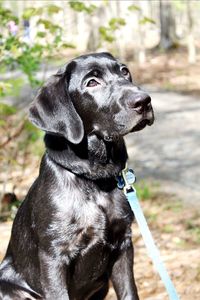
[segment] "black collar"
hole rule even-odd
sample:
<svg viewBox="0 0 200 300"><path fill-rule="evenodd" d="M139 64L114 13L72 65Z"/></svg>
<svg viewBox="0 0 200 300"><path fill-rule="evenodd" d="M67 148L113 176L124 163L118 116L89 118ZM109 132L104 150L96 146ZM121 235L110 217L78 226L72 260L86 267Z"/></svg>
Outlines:
<svg viewBox="0 0 200 300"><path fill-rule="evenodd" d="M91 137L85 137L81 143L77 145L72 144L62 137L55 136L48 134L46 134L44 139L47 150L46 151L47 155L53 162L57 164L76 175L95 181L98 180L102 181L109 180L113 180L125 166L127 158L127 154L125 145L123 139L122 139L115 143L107 143L95 136Z"/></svg>

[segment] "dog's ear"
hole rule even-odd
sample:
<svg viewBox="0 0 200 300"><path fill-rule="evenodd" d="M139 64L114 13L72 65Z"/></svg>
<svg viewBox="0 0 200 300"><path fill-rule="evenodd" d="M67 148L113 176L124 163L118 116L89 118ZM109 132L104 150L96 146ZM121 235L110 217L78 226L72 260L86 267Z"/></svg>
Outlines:
<svg viewBox="0 0 200 300"><path fill-rule="evenodd" d="M63 136L72 143L76 144L80 143L83 138L84 134L84 130L83 123L80 117L76 111L74 106L70 98L68 91L68 85L66 77L67 67L66 67L59 70L57 74L52 76L47 82L39 91L33 103L30 108L29 113L30 111L29 117L30 121L35 125L46 132L58 135Z"/></svg>

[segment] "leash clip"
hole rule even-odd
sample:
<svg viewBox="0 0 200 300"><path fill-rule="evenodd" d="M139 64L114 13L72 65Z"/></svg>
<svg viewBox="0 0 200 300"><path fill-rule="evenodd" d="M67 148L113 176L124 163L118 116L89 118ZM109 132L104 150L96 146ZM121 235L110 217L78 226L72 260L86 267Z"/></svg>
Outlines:
<svg viewBox="0 0 200 300"><path fill-rule="evenodd" d="M136 179L136 177L134 173L133 169L127 167L127 164L125 168L126 169L123 169L119 175L117 177L117 185L119 189L124 189L122 190L126 193L133 192L135 191L135 189L133 185L135 183Z"/></svg>

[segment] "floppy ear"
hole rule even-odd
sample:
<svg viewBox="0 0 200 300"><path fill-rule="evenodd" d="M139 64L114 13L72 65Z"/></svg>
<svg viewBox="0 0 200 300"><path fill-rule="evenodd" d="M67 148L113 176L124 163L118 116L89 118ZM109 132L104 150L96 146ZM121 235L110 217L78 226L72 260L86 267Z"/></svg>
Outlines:
<svg viewBox="0 0 200 300"><path fill-rule="evenodd" d="M76 144L80 143L83 138L84 134L84 130L83 123L80 117L76 111L74 106L70 98L68 91L68 86L65 74L65 70L61 70L55 75L51 76L47 82L39 91L33 103L30 108L29 113L30 111L29 117L30 121L35 125L46 132L58 135L63 136L72 143Z"/></svg>

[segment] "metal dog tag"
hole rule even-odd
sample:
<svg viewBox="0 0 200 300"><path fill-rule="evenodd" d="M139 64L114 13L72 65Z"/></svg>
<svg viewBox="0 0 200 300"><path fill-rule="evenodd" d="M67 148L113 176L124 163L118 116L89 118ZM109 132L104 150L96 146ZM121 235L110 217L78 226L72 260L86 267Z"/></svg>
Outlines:
<svg viewBox="0 0 200 300"><path fill-rule="evenodd" d="M131 185L136 181L136 177L133 170L132 169L128 169L124 171L123 174L125 180L127 184Z"/></svg>

